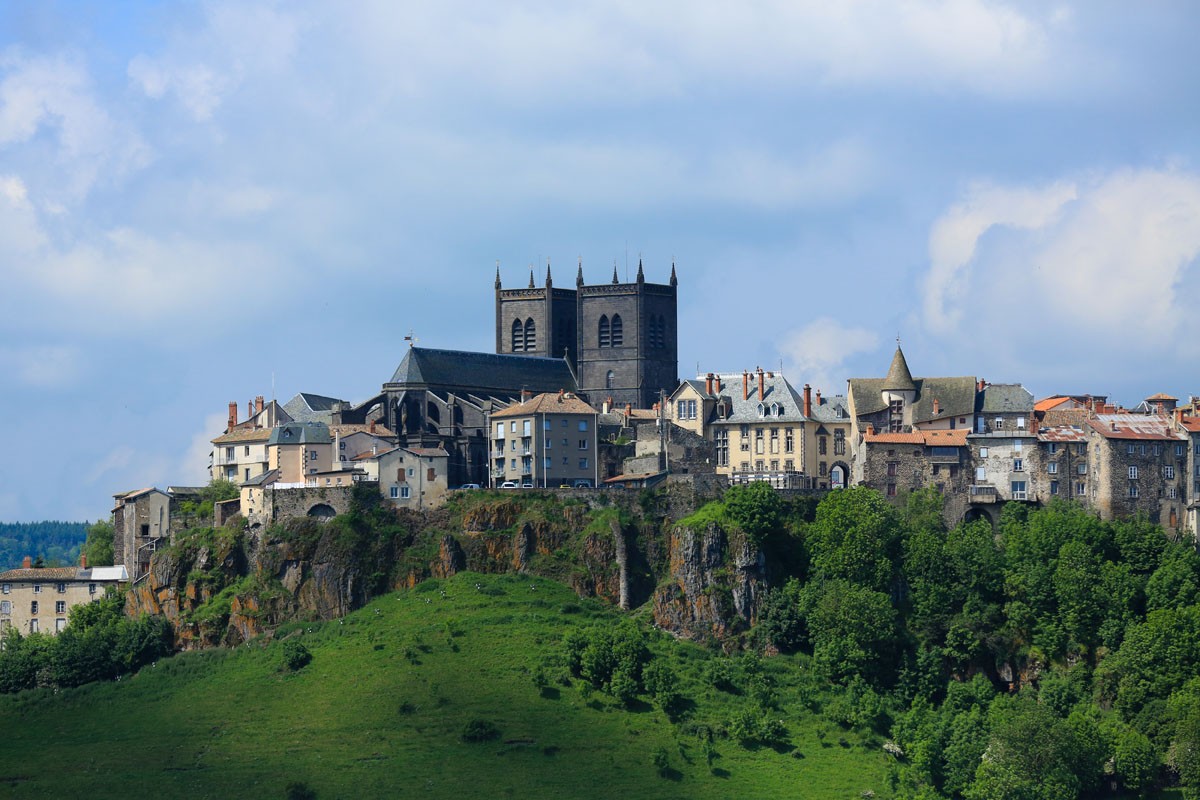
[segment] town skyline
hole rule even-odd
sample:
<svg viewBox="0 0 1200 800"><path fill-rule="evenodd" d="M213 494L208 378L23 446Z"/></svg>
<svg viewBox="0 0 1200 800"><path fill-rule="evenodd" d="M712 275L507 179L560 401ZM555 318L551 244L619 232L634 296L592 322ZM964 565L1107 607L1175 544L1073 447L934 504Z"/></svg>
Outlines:
<svg viewBox="0 0 1200 800"><path fill-rule="evenodd" d="M1200 292L1200 111L1187 101L1200 73L1189 44L1200 14L1190 3L1157 4L1152 12L1115 3L956 3L862 4L836 12L819 4L613 8L603 3L554 9L467 3L445 8L364 4L350 11L329 3L41 4L0 8L0 265L7 289L0 301L0 378L20 459L0 487L0 520L105 518L118 491L203 481L211 439L223 430L228 401L313 392L355 402L375 394L403 357L411 330L422 347L492 352L492 283L498 263L505 288L542 280L548 259L557 285L571 285L580 257L587 282L632 278L641 258L648 282L666 282L674 262L679 277L679 377L766 367L830 393L844 393L847 378L882 374L899 335L914 372L1023 383L1033 394L1096 393L1131 407L1150 393L1194 394L1200 323L1187 309Z"/></svg>

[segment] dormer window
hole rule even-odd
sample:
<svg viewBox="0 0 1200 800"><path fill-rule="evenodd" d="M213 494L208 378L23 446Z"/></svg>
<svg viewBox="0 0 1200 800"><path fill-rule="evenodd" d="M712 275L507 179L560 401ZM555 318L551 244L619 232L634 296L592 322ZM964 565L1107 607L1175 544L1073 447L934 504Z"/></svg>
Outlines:
<svg viewBox="0 0 1200 800"><path fill-rule="evenodd" d="M771 403L771 417L780 417L780 408L778 403Z"/></svg>
<svg viewBox="0 0 1200 800"><path fill-rule="evenodd" d="M757 406L757 412L759 417L761 418L765 416L765 412L766 410L764 405L761 401Z"/></svg>

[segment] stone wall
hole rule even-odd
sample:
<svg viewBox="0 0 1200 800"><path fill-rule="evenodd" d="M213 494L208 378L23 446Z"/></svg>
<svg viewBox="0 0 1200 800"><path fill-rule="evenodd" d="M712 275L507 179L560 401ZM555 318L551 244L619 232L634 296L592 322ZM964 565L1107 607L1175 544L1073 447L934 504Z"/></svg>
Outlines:
<svg viewBox="0 0 1200 800"><path fill-rule="evenodd" d="M310 487L282 489L269 486L264 489L261 508L248 514L248 524L253 525L268 525L285 518L312 516L319 518L326 518L346 513L350 510L354 486L332 487Z"/></svg>

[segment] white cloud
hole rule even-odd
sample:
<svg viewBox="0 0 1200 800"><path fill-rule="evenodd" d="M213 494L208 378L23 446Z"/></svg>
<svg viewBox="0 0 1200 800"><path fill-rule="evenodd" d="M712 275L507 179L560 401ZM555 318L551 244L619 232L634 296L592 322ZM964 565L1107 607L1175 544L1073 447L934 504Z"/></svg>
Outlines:
<svg viewBox="0 0 1200 800"><path fill-rule="evenodd" d="M67 386L77 382L84 370L82 355L78 347L61 345L42 345L38 346L0 347L0 371L12 376L18 383L39 388L57 388Z"/></svg>
<svg viewBox="0 0 1200 800"><path fill-rule="evenodd" d="M785 333L779 350L785 359L786 371L793 383L807 383L827 394L843 393L845 389L845 364L853 355L872 352L879 346L878 336L869 329L847 325L831 318L817 318L802 328Z"/></svg>
<svg viewBox="0 0 1200 800"><path fill-rule="evenodd" d="M941 338L1029 359L1030 353L1071 352L1070 362L1051 361L1050 369L1104 371L1117 356L1159 361L1182 353L1200 329L1193 307L1200 269L1200 174L1168 168L1119 170L1041 187L976 187L935 222L930 236L930 265L924 283L925 326Z"/></svg>
<svg viewBox="0 0 1200 800"><path fill-rule="evenodd" d="M121 472L134 461L135 451L127 445L118 445L107 453L104 457L89 470L84 481L89 484L94 484L101 478L113 472Z"/></svg>
<svg viewBox="0 0 1200 800"><path fill-rule="evenodd" d="M206 485L211 477L208 467L213 446L210 440L224 432L227 418L220 414L211 414L204 418L203 427L192 435L189 445L180 462L169 477L170 481L174 484L198 486Z"/></svg>

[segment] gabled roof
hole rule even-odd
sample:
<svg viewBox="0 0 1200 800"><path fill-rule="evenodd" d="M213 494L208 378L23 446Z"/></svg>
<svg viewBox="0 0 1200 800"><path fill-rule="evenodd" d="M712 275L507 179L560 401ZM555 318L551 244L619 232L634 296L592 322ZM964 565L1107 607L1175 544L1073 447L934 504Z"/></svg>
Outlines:
<svg viewBox="0 0 1200 800"><path fill-rule="evenodd" d="M726 416L712 421L720 423L761 423L767 421L787 421L804 422L802 399L780 372L762 372L763 395L760 401L758 389L759 372L755 371L744 378L744 373L720 374L722 388L720 399L726 410ZM748 395L743 399L743 379L748 383ZM778 415L770 415L773 405L778 411ZM703 395L705 390L702 384L698 391ZM759 410L760 404L763 408L763 414Z"/></svg>
<svg viewBox="0 0 1200 800"><path fill-rule="evenodd" d="M566 359L429 349L412 347L408 351L388 383L410 386L427 386L455 390L466 389L478 394L512 395L524 390L538 392L575 391L578 387Z"/></svg>
<svg viewBox="0 0 1200 800"><path fill-rule="evenodd" d="M821 396L819 404L814 397L811 409L810 418L819 422L838 423L849 423L850 419L846 395L833 395L831 396Z"/></svg>
<svg viewBox="0 0 1200 800"><path fill-rule="evenodd" d="M1034 405L1034 411L1048 411L1072 400L1072 398L1064 396L1052 396L1036 402Z"/></svg>
<svg viewBox="0 0 1200 800"><path fill-rule="evenodd" d="M542 393L523 402L517 402L504 409L492 413L492 418L520 417L535 414L583 414L592 415L597 414L597 410L571 393Z"/></svg>
<svg viewBox="0 0 1200 800"><path fill-rule="evenodd" d="M864 436L864 441L870 444L919 444L929 446L963 447L967 445L968 429L956 429L954 430L916 430L909 432L896 432L869 433Z"/></svg>
<svg viewBox="0 0 1200 800"><path fill-rule="evenodd" d="M116 566L84 568L72 566L70 567L36 568L25 569L21 568L0 572L0 580L9 581L36 581L54 582L77 581L127 581L127 574L125 566Z"/></svg>
<svg viewBox="0 0 1200 800"><path fill-rule="evenodd" d="M913 412L913 422L917 423L952 416L969 416L975 413L976 382L974 376L919 378L913 381L916 391ZM855 378L850 380L850 390L853 396L855 412L861 416L884 410L887 406L882 395L885 390L886 379ZM938 402L938 414L932 413L935 398Z"/></svg>
<svg viewBox="0 0 1200 800"><path fill-rule="evenodd" d="M1037 437L1039 441L1062 443L1084 442L1088 439L1082 428L1070 425L1059 425L1041 428L1037 431Z"/></svg>
<svg viewBox="0 0 1200 800"><path fill-rule="evenodd" d="M271 428L235 428L227 433L226 433L211 440L212 443L219 445L226 444L243 443L264 442L268 440L271 432Z"/></svg>

